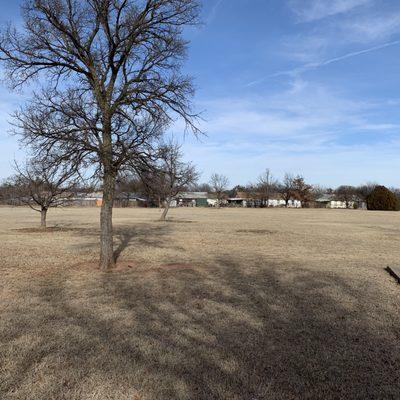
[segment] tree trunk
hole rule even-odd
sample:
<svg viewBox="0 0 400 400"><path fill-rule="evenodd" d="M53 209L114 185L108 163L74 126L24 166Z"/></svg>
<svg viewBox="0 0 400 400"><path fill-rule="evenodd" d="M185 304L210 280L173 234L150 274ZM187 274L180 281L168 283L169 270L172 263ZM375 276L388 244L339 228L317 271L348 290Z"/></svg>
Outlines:
<svg viewBox="0 0 400 400"><path fill-rule="evenodd" d="M100 268L103 270L107 270L112 269L115 265L115 261L113 249L113 235L112 216L116 176L116 172L113 167L113 150L111 130L111 119L105 106L103 129L103 155L102 160L104 173L103 178L103 195L100 218L100 228L101 232L100 237Z"/></svg>
<svg viewBox="0 0 400 400"><path fill-rule="evenodd" d="M167 199L165 203L165 205L164 209L160 218L161 221L165 221L166 219L166 217L170 207L170 204L171 200L169 199Z"/></svg>
<svg viewBox="0 0 400 400"><path fill-rule="evenodd" d="M41 211L41 228L46 229L47 223L47 211L49 211L45 208L42 208Z"/></svg>
<svg viewBox="0 0 400 400"><path fill-rule="evenodd" d="M101 235L100 236L100 268L103 270L111 269L115 266L115 262L113 250L113 234L112 217L115 183L115 176L111 171L105 170L103 181L103 196L101 209L100 222Z"/></svg>

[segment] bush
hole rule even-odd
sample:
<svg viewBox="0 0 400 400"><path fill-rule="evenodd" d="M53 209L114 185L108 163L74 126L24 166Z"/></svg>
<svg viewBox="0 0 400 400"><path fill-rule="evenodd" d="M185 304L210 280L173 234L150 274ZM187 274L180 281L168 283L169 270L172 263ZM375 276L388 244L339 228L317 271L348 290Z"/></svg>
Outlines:
<svg viewBox="0 0 400 400"><path fill-rule="evenodd" d="M367 206L368 210L376 210L395 211L399 211L399 205L398 200L394 194L390 190L383 186L376 186L369 196L367 198Z"/></svg>

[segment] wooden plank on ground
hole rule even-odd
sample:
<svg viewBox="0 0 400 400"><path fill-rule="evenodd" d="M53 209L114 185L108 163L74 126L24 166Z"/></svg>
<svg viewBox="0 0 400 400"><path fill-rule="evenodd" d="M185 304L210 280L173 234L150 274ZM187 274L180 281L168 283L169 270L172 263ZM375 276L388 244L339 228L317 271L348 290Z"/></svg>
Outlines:
<svg viewBox="0 0 400 400"><path fill-rule="evenodd" d="M400 266L388 266L387 265L386 270L390 274L400 283Z"/></svg>

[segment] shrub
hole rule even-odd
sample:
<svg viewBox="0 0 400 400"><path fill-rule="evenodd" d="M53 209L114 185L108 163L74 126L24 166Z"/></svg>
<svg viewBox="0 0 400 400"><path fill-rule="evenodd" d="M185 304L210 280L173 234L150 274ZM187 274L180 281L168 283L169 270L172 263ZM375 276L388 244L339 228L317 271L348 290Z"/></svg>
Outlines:
<svg viewBox="0 0 400 400"><path fill-rule="evenodd" d="M376 210L395 211L399 210L399 206L398 201L395 195L390 190L383 186L376 186L369 196L367 198L367 206L368 210Z"/></svg>

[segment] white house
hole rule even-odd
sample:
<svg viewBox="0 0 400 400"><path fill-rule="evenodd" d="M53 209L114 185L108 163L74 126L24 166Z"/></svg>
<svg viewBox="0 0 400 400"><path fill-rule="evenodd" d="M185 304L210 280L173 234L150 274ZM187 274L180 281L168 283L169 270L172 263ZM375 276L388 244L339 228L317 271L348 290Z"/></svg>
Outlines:
<svg viewBox="0 0 400 400"><path fill-rule="evenodd" d="M364 209L366 208L366 204L358 198L354 196L353 200L347 202L347 206L345 201L337 200L337 199L334 194L324 194L319 198L315 200L317 205L322 208L340 209L353 208L359 208Z"/></svg>
<svg viewBox="0 0 400 400"><path fill-rule="evenodd" d="M182 206L191 207L206 207L209 205L208 200L208 196L209 197L207 192L182 192L175 197L171 203L171 207L178 207Z"/></svg>
<svg viewBox="0 0 400 400"><path fill-rule="evenodd" d="M267 204L263 204L262 200L260 195L258 194L252 196L244 192L237 192L235 197L228 198L228 203L235 206L244 207L259 207L263 206L274 207L285 207L286 205L285 201L279 198L278 195L274 196L272 199L268 200ZM297 200L289 200L288 205L289 208L301 208L301 201Z"/></svg>

